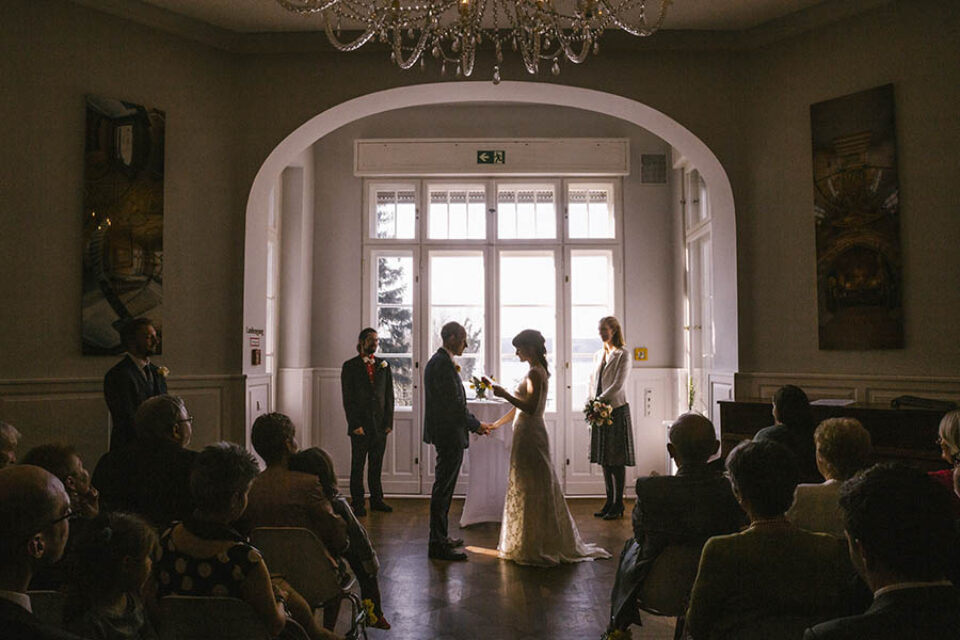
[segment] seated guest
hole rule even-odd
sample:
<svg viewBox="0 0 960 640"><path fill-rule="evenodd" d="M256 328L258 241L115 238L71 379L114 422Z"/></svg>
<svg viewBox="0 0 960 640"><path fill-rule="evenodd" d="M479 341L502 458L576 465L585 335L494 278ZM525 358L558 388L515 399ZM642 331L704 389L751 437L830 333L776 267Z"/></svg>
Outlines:
<svg viewBox="0 0 960 640"><path fill-rule="evenodd" d="M628 540L621 556L612 595L609 632L628 629L630 623L639 622L637 597L654 562L664 549L671 545L691 545L700 547L712 536L738 531L746 522L746 518L734 496L729 482L719 469L706 463L719 447L713 424L706 418L696 413L687 413L679 417L669 428L667 449L670 456L678 465L676 476L655 476L638 478L636 482L637 499L633 512L634 539Z"/></svg>
<svg viewBox="0 0 960 640"><path fill-rule="evenodd" d="M952 489L953 481L953 468L960 466L960 410L953 410L944 415L939 424L938 435L938 441L941 451L941 458L950 465L950 468L936 471L931 471L929 476L949 489ZM951 500L953 512L956 517L960 518L960 497Z"/></svg>
<svg viewBox="0 0 960 640"><path fill-rule="evenodd" d="M854 566L874 592L874 603L862 614L818 624L804 634L804 640L900 640L909 639L938 640L954 639L960 636L960 593L946 578L946 569L955 550L953 546L954 535L950 513L948 492L921 472L904 466L892 465L877 465L843 484L840 498L849 550Z"/></svg>
<svg viewBox="0 0 960 640"><path fill-rule="evenodd" d="M70 540L68 540L66 556L70 553L78 536L82 533L86 526L99 512L99 493L91 482L90 475L72 446L60 444L46 444L31 449L23 458L22 463L41 467L56 476L63 484L70 498L71 510L77 517L72 523ZM31 590L58 590L63 583L63 567L61 562L53 565L42 567L36 572L30 586Z"/></svg>
<svg viewBox="0 0 960 640"><path fill-rule="evenodd" d="M289 458L298 451L294 425L288 416L280 413L270 413L257 417L251 430L251 443L266 464L266 468L252 484L248 507L239 528L246 532L258 527L269 526L303 527L310 530L323 542L334 566L348 546L347 525L343 518L336 515L316 475L289 470ZM324 623L329 629L335 624L340 606L324 606Z"/></svg>
<svg viewBox="0 0 960 640"><path fill-rule="evenodd" d="M21 435L19 431L12 425L6 422L0 421L0 468L10 465L15 464L17 460L16 451Z"/></svg>
<svg viewBox="0 0 960 640"><path fill-rule="evenodd" d="M78 640L79 637L41 622L32 612L30 597L26 593L34 573L39 567L56 562L62 557L69 534L70 502L62 483L56 477L45 470L31 465L12 465L0 470L0 635L5 640Z"/></svg>
<svg viewBox="0 0 960 640"><path fill-rule="evenodd" d="M774 393L772 413L775 424L760 430L754 435L754 441L774 441L786 447L792 454L797 464L800 482L811 483L820 483L823 479L817 470L815 456L815 446L813 438L814 420L807 394L800 388L793 385L786 385L781 387Z"/></svg>
<svg viewBox="0 0 960 640"><path fill-rule="evenodd" d="M231 526L243 513L247 505L251 485L258 472L258 465L251 454L236 444L221 442L208 446L198 455L190 477L190 489L197 508L192 516L168 529L160 538L160 556L157 562L158 596L177 595L233 597L247 601L272 635L279 636L286 628L291 637L297 636L289 631L299 623L312 639L335 639L340 638L317 625L306 601L281 578L272 578L259 551ZM296 623L288 621L288 613Z"/></svg>
<svg viewBox="0 0 960 640"><path fill-rule="evenodd" d="M136 418L137 437L134 442L107 453L100 459L94 472L93 483L101 491L101 501L105 509L132 512L144 516L159 530L173 521L185 518L193 512L193 504L189 488L190 469L198 453L185 448L191 440L193 418L189 415L182 399L175 396L161 395L146 399L137 411Z"/></svg>
<svg viewBox="0 0 960 640"><path fill-rule="evenodd" d="M316 475L335 513L345 520L349 544L343 556L350 566L359 584L362 598L371 602L373 615L369 626L380 629L390 629L390 625L383 615L381 594L378 581L379 561L366 530L357 518L346 498L339 492L337 479L333 461L327 452L319 448L311 448L290 457L289 466L291 470Z"/></svg>
<svg viewBox="0 0 960 640"><path fill-rule="evenodd" d="M799 638L807 626L846 613L845 588L853 572L842 541L830 535L802 530L788 521L784 515L792 500L797 481L797 469L793 458L787 450L776 442L743 442L729 454L726 463L734 494L750 520L750 526L741 533L712 537L704 546L686 617L686 633L694 640L735 638L739 639Z"/></svg>
<svg viewBox="0 0 960 640"><path fill-rule="evenodd" d="M63 484L70 498L72 511L84 520L91 520L99 514L99 493L92 483L90 474L84 467L83 463L73 446L55 443L38 446L32 449L23 458L22 463L42 467L59 478Z"/></svg>
<svg viewBox="0 0 960 640"><path fill-rule="evenodd" d="M869 433L857 419L841 417L824 420L817 428L814 434L817 467L826 480L819 484L799 484L796 490L793 504L786 517L800 528L843 537L843 525L838 503L841 483L869 464L871 453L871 439Z"/></svg>
<svg viewBox="0 0 960 640"><path fill-rule="evenodd" d="M255 450L266 463L266 468L254 481L250 491L249 503L241 524L243 530L251 530L259 526L283 526L307 528L314 532L332 556L339 557L348 546L347 527L343 519L335 513L316 475L289 470L289 458L298 451L294 425L288 416L280 413L270 413L259 416L252 426L251 441Z"/></svg>
<svg viewBox="0 0 960 640"><path fill-rule="evenodd" d="M158 551L158 537L151 525L135 514L115 512L96 517L77 539L68 560L70 566L64 620L68 629L92 640L156 640L158 636L145 610L144 591L150 577L153 559Z"/></svg>

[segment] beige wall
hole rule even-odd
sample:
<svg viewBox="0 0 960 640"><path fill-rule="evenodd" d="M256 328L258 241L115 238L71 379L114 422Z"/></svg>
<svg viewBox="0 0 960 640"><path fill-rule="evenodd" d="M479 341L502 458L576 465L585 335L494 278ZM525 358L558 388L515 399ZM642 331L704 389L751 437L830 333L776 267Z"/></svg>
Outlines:
<svg viewBox="0 0 960 640"><path fill-rule="evenodd" d="M740 296L740 371L953 376L960 374L960 345L954 326L960 310L960 196L957 151L960 146L960 119L956 115L960 99L960 2L898 2L862 18L845 21L800 38L754 51L745 70L742 87L750 96L744 111L743 180L735 184L737 199ZM901 205L901 239L904 281L905 349L864 352L819 351L818 346L816 281L809 109L810 104L889 83L894 84Z"/></svg>
<svg viewBox="0 0 960 640"><path fill-rule="evenodd" d="M960 313L960 207L954 154L960 146L960 123L955 115L960 96L960 6L949 0L896 2L859 17L759 48L735 50L704 45L690 48L630 51L608 48L582 66L565 65L558 82L620 94L656 108L687 127L716 153L732 181L737 208L739 301L724 297L719 282L717 305L738 303L740 318L740 370L750 372L842 372L858 375L885 373L919 376L955 376L960 369L960 348L951 321ZM353 97L394 86L435 80L433 73L397 72L381 53L329 54L231 54L59 0L6 0L0 4L0 209L3 222L0 243L5 278L0 279L0 382L55 378L87 382L100 378L112 359L81 357L79 329L80 237L84 93L118 97L165 109L167 118L165 306L168 310L163 361L173 372L173 385L194 383L179 377L240 375L244 224L243 211L253 178L268 153L291 131L316 114ZM850 354L817 350L808 108L811 103L889 82L896 86L907 338L904 350ZM222 423L229 426L244 407L227 381L219 388ZM505 78L527 79L524 73L506 68Z"/></svg>

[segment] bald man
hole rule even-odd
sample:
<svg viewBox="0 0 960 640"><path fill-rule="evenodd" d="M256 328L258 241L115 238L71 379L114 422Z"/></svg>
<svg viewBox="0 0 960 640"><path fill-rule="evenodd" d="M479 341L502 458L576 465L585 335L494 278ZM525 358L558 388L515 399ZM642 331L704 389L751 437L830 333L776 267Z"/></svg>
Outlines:
<svg viewBox="0 0 960 640"><path fill-rule="evenodd" d="M17 465L0 469L0 571L0 634L6 640L75 640L79 637L46 624L33 615L30 598L26 593L34 572L40 567L55 563L62 557L69 533L70 501L64 486L56 476L39 467L28 465Z"/></svg>
<svg viewBox="0 0 960 640"><path fill-rule="evenodd" d="M709 537L736 532L748 521L736 500L729 482L720 468L706 464L720 447L712 422L700 414L688 413L680 416L669 428L667 451L678 467L676 476L653 476L638 478L636 482L637 499L633 513L634 538L628 541L622 553L612 594L610 629L626 630L632 623L639 622L638 595L655 560L666 547L673 545L693 545L701 547Z"/></svg>

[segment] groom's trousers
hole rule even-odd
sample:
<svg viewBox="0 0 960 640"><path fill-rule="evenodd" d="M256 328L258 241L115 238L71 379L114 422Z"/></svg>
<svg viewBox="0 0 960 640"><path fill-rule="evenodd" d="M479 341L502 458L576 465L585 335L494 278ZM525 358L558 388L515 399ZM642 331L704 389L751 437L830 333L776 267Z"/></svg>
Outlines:
<svg viewBox="0 0 960 640"><path fill-rule="evenodd" d="M448 536L448 513L463 459L463 447L436 447L437 455L435 470L435 480L432 489L430 507L430 526L429 541L430 545L446 544Z"/></svg>

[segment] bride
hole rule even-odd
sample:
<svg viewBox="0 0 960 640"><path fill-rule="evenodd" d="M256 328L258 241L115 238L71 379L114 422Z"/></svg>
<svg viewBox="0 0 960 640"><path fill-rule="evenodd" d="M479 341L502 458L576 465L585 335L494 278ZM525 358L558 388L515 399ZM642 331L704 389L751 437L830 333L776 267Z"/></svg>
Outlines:
<svg viewBox="0 0 960 640"><path fill-rule="evenodd" d="M529 371L513 395L498 385L492 384L494 395L506 399L514 408L492 425L497 428L514 419L514 431L508 483L498 550L500 557L525 565L546 566L610 557L608 552L596 545L584 543L568 508L551 461L548 438L543 418L547 395L549 374L546 359L545 339L539 331L528 329L517 334L512 343L520 360L529 363Z"/></svg>

